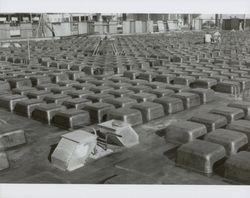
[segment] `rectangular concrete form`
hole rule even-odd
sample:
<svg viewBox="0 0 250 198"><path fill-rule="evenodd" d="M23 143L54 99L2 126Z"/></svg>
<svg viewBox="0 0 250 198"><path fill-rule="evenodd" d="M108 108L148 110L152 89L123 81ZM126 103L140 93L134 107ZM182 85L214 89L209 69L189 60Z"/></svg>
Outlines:
<svg viewBox="0 0 250 198"><path fill-rule="evenodd" d="M200 98L198 94L191 93L185 92L180 92L182 93L178 93L171 96L174 97L181 99L183 101L184 107L185 109L189 109L193 107L198 106L202 103L200 103Z"/></svg>
<svg viewBox="0 0 250 198"><path fill-rule="evenodd" d="M217 129L207 134L204 139L207 141L219 144L223 146L226 150L226 152L228 156L236 154L240 148L247 145L248 144L248 140L247 136L243 133L237 132L232 130L224 129Z"/></svg>
<svg viewBox="0 0 250 198"><path fill-rule="evenodd" d="M68 109L70 108L74 108L80 110L84 108L87 104L91 104L93 103L89 100L84 98L75 98L71 99L68 99L63 101L62 104L63 105L67 107Z"/></svg>
<svg viewBox="0 0 250 198"><path fill-rule="evenodd" d="M50 124L52 119L57 112L61 111L66 109L66 107L53 103L49 104L42 104L38 106L36 106L32 113L32 118L36 120L40 121L47 124Z"/></svg>
<svg viewBox="0 0 250 198"><path fill-rule="evenodd" d="M143 118L143 122L147 122L164 116L164 112L163 107L161 104L150 102L141 102L143 103L136 104L131 107L132 109L136 109L140 111L141 111L142 116Z"/></svg>
<svg viewBox="0 0 250 198"><path fill-rule="evenodd" d="M227 125L227 121L226 117L219 115L208 113L199 113L199 114L194 116L189 119L189 121L197 122L203 124L207 127L207 131L210 132L216 129L223 127Z"/></svg>
<svg viewBox="0 0 250 198"><path fill-rule="evenodd" d="M12 112L14 110L15 106L18 101L26 100L28 98L20 95L1 95L0 98L0 107L2 107L6 109L7 109Z"/></svg>
<svg viewBox="0 0 250 198"><path fill-rule="evenodd" d="M42 104L46 102L36 99L29 99L25 100L17 102L15 107L14 110L15 113L26 117L30 118L33 111L35 107L41 104Z"/></svg>
<svg viewBox="0 0 250 198"><path fill-rule="evenodd" d="M109 119L120 120L130 124L132 126L138 125L143 123L142 116L140 111L136 109L124 108L120 108L112 110L108 113Z"/></svg>
<svg viewBox="0 0 250 198"><path fill-rule="evenodd" d="M225 106L220 106L222 107L218 107L215 109L213 109L209 111L211 113L221 115L226 117L228 122L229 123L230 123L236 120L243 118L245 115L243 110L238 108L229 107Z"/></svg>
<svg viewBox="0 0 250 198"><path fill-rule="evenodd" d="M117 108L130 107L138 102L134 99L126 97L122 97L120 98L108 98L103 100L104 103L108 103L113 105Z"/></svg>
<svg viewBox="0 0 250 198"><path fill-rule="evenodd" d="M88 112L86 111L74 109L67 109L56 113L53 118L52 121L55 125L61 128L73 130L74 129L80 128L85 126L86 125L90 124L90 116Z"/></svg>
<svg viewBox="0 0 250 198"><path fill-rule="evenodd" d="M217 144L199 140L195 140L193 141L185 144L178 148L177 153L177 159L176 161L177 165L182 167L202 173L208 174L212 174L213 172L213 164L222 159L226 156L226 152L223 146Z"/></svg>
<svg viewBox="0 0 250 198"><path fill-rule="evenodd" d="M207 132L206 126L202 124L197 123L183 120L182 120L174 123L172 123L165 128L165 140L167 143L170 142L179 144L183 144L194 140L206 134Z"/></svg>
<svg viewBox="0 0 250 198"><path fill-rule="evenodd" d="M225 177L231 180L244 183L244 184L250 184L250 152L242 151L235 155L232 155L225 163Z"/></svg>
<svg viewBox="0 0 250 198"><path fill-rule="evenodd" d="M171 114L179 112L184 110L184 105L182 100L181 99L165 96L166 97L162 97L154 100L155 103L158 103L162 105L164 109L166 115Z"/></svg>
<svg viewBox="0 0 250 198"><path fill-rule="evenodd" d="M5 169L9 168L9 162L7 156L8 155L4 152L0 152L0 171Z"/></svg>
<svg viewBox="0 0 250 198"><path fill-rule="evenodd" d="M113 105L105 103L99 102L98 103L88 104L85 106L83 110L85 110L89 112L90 114L91 122L94 123L100 123L106 121L107 121L108 117L108 113L115 108Z"/></svg>
<svg viewBox="0 0 250 198"><path fill-rule="evenodd" d="M188 92L194 93L199 95L201 104L205 104L214 100L215 98L215 94L213 90L209 89L197 88L192 89L188 90Z"/></svg>
<svg viewBox="0 0 250 198"><path fill-rule="evenodd" d="M250 142L250 121L246 120L240 120L242 119L235 121L227 125L227 129L238 131L246 134L248 138L248 142Z"/></svg>
<svg viewBox="0 0 250 198"><path fill-rule="evenodd" d="M13 126L9 124L4 124L0 125L0 151L2 150L9 149L13 147L21 145L26 143L26 139L25 135L24 130L21 129Z"/></svg>
<svg viewBox="0 0 250 198"><path fill-rule="evenodd" d="M250 120L250 102L244 101L234 101L230 103L226 106L230 107L242 109L245 113L245 115L244 119L249 120Z"/></svg>

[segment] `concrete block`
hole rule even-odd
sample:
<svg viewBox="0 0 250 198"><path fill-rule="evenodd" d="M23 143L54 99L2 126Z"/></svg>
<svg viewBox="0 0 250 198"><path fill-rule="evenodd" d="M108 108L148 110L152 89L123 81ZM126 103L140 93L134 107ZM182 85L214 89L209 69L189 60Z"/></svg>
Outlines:
<svg viewBox="0 0 250 198"><path fill-rule="evenodd" d="M99 123L107 121L108 117L108 113L115 108L113 105L101 102L96 102L98 103L88 104L82 109L88 111L90 114L91 122L94 123Z"/></svg>
<svg viewBox="0 0 250 198"><path fill-rule="evenodd" d="M232 81L226 81L226 80L222 82L218 82L218 84L212 87L213 90L217 92L227 93L230 94L234 94L235 92L235 90L240 90L240 83Z"/></svg>
<svg viewBox="0 0 250 198"><path fill-rule="evenodd" d="M14 125L7 124L4 124L0 125L0 151L3 150L9 149L16 146L21 145L26 143L26 140L24 131L22 129L12 126Z"/></svg>
<svg viewBox="0 0 250 198"><path fill-rule="evenodd" d="M11 78L13 79L9 79L8 81L10 85L11 89L25 87L32 87L32 84L30 79L20 78Z"/></svg>
<svg viewBox="0 0 250 198"><path fill-rule="evenodd" d="M128 78L132 80L136 79L139 75L139 72L137 71L125 71L123 74L123 76Z"/></svg>
<svg viewBox="0 0 250 198"><path fill-rule="evenodd" d="M94 92L87 90L74 90L70 91L66 94L72 97L73 98L87 98L87 96L92 95L94 95Z"/></svg>
<svg viewBox="0 0 250 198"><path fill-rule="evenodd" d="M112 90L108 92L110 94L114 96L115 97L126 97L130 94L131 94L135 93L131 90L124 89L121 89L117 90Z"/></svg>
<svg viewBox="0 0 250 198"><path fill-rule="evenodd" d="M232 130L224 129L217 129L207 134L204 139L205 140L209 142L211 142L222 145L225 148L227 155L228 156L236 154L240 148L248 144L248 140L247 136L243 133L237 132Z"/></svg>
<svg viewBox="0 0 250 198"><path fill-rule="evenodd" d="M81 84L77 81L73 80L68 80L66 81L61 81L57 83L59 85L63 87L73 87L73 85Z"/></svg>
<svg viewBox="0 0 250 198"><path fill-rule="evenodd" d="M58 113L57 111L52 120L53 124L61 128L73 130L74 129L80 128L85 126L86 125L90 124L90 116L88 112L86 111L74 109L66 109L68 110L63 110L59 112Z"/></svg>
<svg viewBox="0 0 250 198"><path fill-rule="evenodd" d="M43 84L47 84L52 82L51 81L50 77L46 76L34 76L30 77L31 82L33 87Z"/></svg>
<svg viewBox="0 0 250 198"><path fill-rule="evenodd" d="M31 91L36 91L36 89L31 87L23 87L19 88L16 88L12 89L12 93L14 94L18 94L24 96L28 94L26 93L29 93Z"/></svg>
<svg viewBox="0 0 250 198"><path fill-rule="evenodd" d="M9 168L9 162L7 156L8 155L4 152L0 152L0 171L5 169Z"/></svg>
<svg viewBox="0 0 250 198"><path fill-rule="evenodd" d="M241 132L247 135L248 139L248 142L250 142L250 121L246 120L240 120L242 119L235 121L227 125L227 129L234 130L240 132Z"/></svg>
<svg viewBox="0 0 250 198"><path fill-rule="evenodd" d="M211 113L221 115L226 117L228 122L229 123L230 123L236 120L243 118L245 115L243 110L238 108L229 107L225 106L220 106L222 107L218 107L215 109L213 109L209 111Z"/></svg>
<svg viewBox="0 0 250 198"><path fill-rule="evenodd" d="M95 86L97 87L93 87L89 89L91 91L95 93L108 93L109 91L115 89L113 87L105 86Z"/></svg>
<svg viewBox="0 0 250 198"><path fill-rule="evenodd" d="M51 92L55 94L67 94L71 91L75 89L74 88L65 86L61 87L59 87L51 88Z"/></svg>
<svg viewBox="0 0 250 198"><path fill-rule="evenodd" d="M198 113L198 114L190 118L189 121L191 121L203 124L207 127L207 131L210 132L215 130L216 129L223 127L227 125L227 121L226 117L220 115L208 113Z"/></svg>
<svg viewBox="0 0 250 198"><path fill-rule="evenodd" d="M62 104L63 105L67 107L68 109L70 108L74 108L80 110L84 108L87 104L92 104L92 101L89 100L84 98L75 98L71 99L68 99L63 101Z"/></svg>
<svg viewBox="0 0 250 198"><path fill-rule="evenodd" d="M98 93L100 94L89 95L88 94L87 99L91 100L93 103L98 102L103 102L104 99L113 98L114 98L114 96L110 94L104 93Z"/></svg>
<svg viewBox="0 0 250 198"><path fill-rule="evenodd" d="M51 104L42 104L38 106L36 106L32 113L32 118L36 120L40 121L47 124L50 124L52 119L57 112L64 110L66 110L66 108L67 107L63 106L53 103L49 103Z"/></svg>
<svg viewBox="0 0 250 198"><path fill-rule="evenodd" d="M151 82L143 84L150 87L153 89L164 89L166 87L166 83L158 82Z"/></svg>
<svg viewBox="0 0 250 198"><path fill-rule="evenodd" d="M250 88L250 80L248 78L244 78L237 77L233 78L233 81L241 83L240 84L240 88L241 90L248 89Z"/></svg>
<svg viewBox="0 0 250 198"><path fill-rule="evenodd" d="M176 77L173 81L174 84L182 85L189 86L190 84L191 83L195 81L195 77L189 76L182 76L180 77Z"/></svg>
<svg viewBox="0 0 250 198"><path fill-rule="evenodd" d="M215 99L215 95L214 91L210 89L198 88L193 88L195 89L191 89L187 91L198 95L199 95L200 99L200 102L201 104L205 104L214 100Z"/></svg>
<svg viewBox="0 0 250 198"><path fill-rule="evenodd" d="M172 74L162 74L160 75L156 75L155 81L160 82L166 83L170 84L175 79L176 75Z"/></svg>
<svg viewBox="0 0 250 198"><path fill-rule="evenodd" d="M193 107L198 106L202 103L200 103L200 98L198 94L191 93L187 92L180 92L182 93L177 93L171 96L174 97L181 99L183 101L184 107L185 109L189 109Z"/></svg>
<svg viewBox="0 0 250 198"><path fill-rule="evenodd" d="M152 101L157 98L157 96L153 94L142 92L143 93L139 93L128 95L128 97L129 97L136 100L137 102L141 102Z"/></svg>
<svg viewBox="0 0 250 198"><path fill-rule="evenodd" d="M39 90L51 91L52 88L59 87L59 85L57 84L49 83L47 84L43 84L37 85L36 89L37 88Z"/></svg>
<svg viewBox="0 0 250 198"><path fill-rule="evenodd" d="M212 174L213 172L213 165L217 162L222 159L226 156L226 152L223 146L213 143L199 140L195 140L193 141L185 144L178 148L177 153L177 159L176 161L177 165L188 169L202 173L208 174Z"/></svg>
<svg viewBox="0 0 250 198"><path fill-rule="evenodd" d="M45 90L33 90L35 91L30 91L26 94L28 98L29 97L31 99L35 99L42 100L45 98L43 97L49 96L54 94L50 92Z"/></svg>
<svg viewBox="0 0 250 198"><path fill-rule="evenodd" d="M218 74L211 74L210 78L217 80L218 83L216 84L223 82L224 81L228 81L229 80L229 76L222 75Z"/></svg>
<svg viewBox="0 0 250 198"><path fill-rule="evenodd" d="M10 91L10 84L8 82L0 81L0 91Z"/></svg>
<svg viewBox="0 0 250 198"><path fill-rule="evenodd" d="M140 111L136 109L132 109L128 108L124 107L126 108L121 108L115 109L110 111L108 115L109 119L120 120L124 122L128 123L132 126L138 125L143 123L142 116Z"/></svg>
<svg viewBox="0 0 250 198"><path fill-rule="evenodd" d="M190 89L188 86L183 85L179 85L175 84L176 85L168 84L166 86L167 89L170 89L174 91L179 93Z"/></svg>
<svg viewBox="0 0 250 198"><path fill-rule="evenodd" d="M120 83L124 82L125 79L125 81L129 79L129 78L121 76L114 76L108 79L112 81L115 83Z"/></svg>
<svg viewBox="0 0 250 198"><path fill-rule="evenodd" d="M250 184L250 152L244 151L243 151L231 156L225 163L225 177L231 180L239 182L245 184Z"/></svg>
<svg viewBox="0 0 250 198"><path fill-rule="evenodd" d="M145 80L149 82L152 82L156 77L156 73L152 73L146 72L148 73L144 72L146 73L139 73L138 77L136 78L140 79Z"/></svg>
<svg viewBox="0 0 250 198"><path fill-rule="evenodd" d="M110 85L109 86L115 89L128 89L126 88L131 87L131 84L122 82L118 82Z"/></svg>
<svg viewBox="0 0 250 198"><path fill-rule="evenodd" d="M141 85L139 86L143 85L148 84L148 81L146 80L140 79L136 79L134 80L127 80L129 81L126 81L134 86L138 86Z"/></svg>
<svg viewBox="0 0 250 198"><path fill-rule="evenodd" d="M92 84L88 82L91 82L89 81L95 80L94 77L88 76L83 76L85 77L78 78L75 80L81 83L82 84L86 83L87 84ZM94 85L93 83L92 85Z"/></svg>
<svg viewBox="0 0 250 198"><path fill-rule="evenodd" d="M104 80L100 80L95 79L91 80L90 80L87 82L96 86L106 86L104 85L108 83ZM112 81L111 80L111 82L112 82Z"/></svg>
<svg viewBox="0 0 250 198"><path fill-rule="evenodd" d="M245 115L244 119L249 120L250 120L250 102L244 101L234 101L230 103L226 106L230 107L242 109L244 111Z"/></svg>
<svg viewBox="0 0 250 198"><path fill-rule="evenodd" d="M134 104L138 103L137 102L135 99L124 97L120 97L122 98L108 98L103 100L104 103L108 103L113 105L116 107L114 108L130 107Z"/></svg>
<svg viewBox="0 0 250 198"><path fill-rule="evenodd" d="M135 86L132 86L127 88L127 89L132 91L136 93L140 93L145 92L149 90L152 90L152 88L144 85L139 85Z"/></svg>
<svg viewBox="0 0 250 198"><path fill-rule="evenodd" d="M51 79L52 83L57 83L61 81L65 81L69 80L68 77L68 75L64 73L65 74L59 73L50 73L49 76Z"/></svg>
<svg viewBox="0 0 250 198"><path fill-rule="evenodd" d="M75 84L71 86L77 90L89 90L91 88L96 86L96 85L89 83L82 83L78 84Z"/></svg>
<svg viewBox="0 0 250 198"><path fill-rule="evenodd" d="M171 114L185 110L184 109L184 105L182 100L180 99L166 96L164 97L158 98L153 101L156 103L158 103L162 105L164 109L166 115Z"/></svg>
<svg viewBox="0 0 250 198"><path fill-rule="evenodd" d="M14 109L17 102L20 101L27 100L27 97L26 97L19 95L1 95L0 98L0 107L7 109L12 112Z"/></svg>
<svg viewBox="0 0 250 198"><path fill-rule="evenodd" d="M136 104L131 107L132 109L136 109L140 111L141 111L142 116L143 118L143 122L147 122L164 116L164 112L163 107L161 104L150 102L141 102L143 103Z"/></svg>
<svg viewBox="0 0 250 198"><path fill-rule="evenodd" d="M199 88L210 89L211 87L216 85L217 84L217 80L210 78L201 78L203 79L198 79L191 83L190 82L190 87L193 88Z"/></svg>
<svg viewBox="0 0 250 198"><path fill-rule="evenodd" d="M178 121L174 123L172 123L165 128L165 138L166 142L170 142L180 144L189 143L187 142L193 141L197 138L198 138L206 134L207 132L206 126L205 125L189 121L187 121L181 120L183 121Z"/></svg>
<svg viewBox="0 0 250 198"><path fill-rule="evenodd" d="M35 107L41 104L45 103L46 102L36 99L26 99L28 100L23 100L16 103L14 110L14 111L16 114L24 116L30 118L33 111Z"/></svg>
<svg viewBox="0 0 250 198"><path fill-rule="evenodd" d="M148 93L150 93L156 95L158 98L166 96L170 96L174 94L176 92L172 91L174 90L168 89L158 88L160 89L156 89L145 91Z"/></svg>
<svg viewBox="0 0 250 198"><path fill-rule="evenodd" d="M67 95L63 94L54 94L46 96L45 96L43 100L48 103L62 104L65 100L71 99L71 97Z"/></svg>

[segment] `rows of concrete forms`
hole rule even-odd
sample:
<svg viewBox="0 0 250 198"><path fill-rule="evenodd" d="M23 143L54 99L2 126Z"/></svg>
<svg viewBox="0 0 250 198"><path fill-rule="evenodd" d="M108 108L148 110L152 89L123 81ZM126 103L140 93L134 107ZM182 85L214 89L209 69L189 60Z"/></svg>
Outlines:
<svg viewBox="0 0 250 198"><path fill-rule="evenodd" d="M41 183L85 183L170 184L250 184L249 178L250 166L249 158L250 126L250 104L249 99L250 77L250 39L249 32L232 32L222 31L222 43L203 44L203 33L194 32L163 34L128 35L103 38L99 37L70 37L58 40L30 42L30 60L27 55L27 42L21 43L21 48L8 47L0 50L0 159L0 182ZM59 146L61 150L52 156L62 135L66 139L73 136L68 132L79 129L89 133L93 130L96 137L87 140L97 145L95 152L91 152L93 145L89 151L79 149L68 169L62 159L66 161L76 146L68 141L64 141ZM114 128L131 125L140 138L133 147L127 148L129 135L124 133L114 134ZM101 129L107 130L107 123L112 130L107 132L112 138L103 137ZM93 155L100 153L99 157L83 157L81 151ZM74 142L84 143L84 137L90 136L76 133L82 138ZM60 170L55 167L65 170L78 169L70 172ZM109 141L115 137L117 141Z"/></svg>

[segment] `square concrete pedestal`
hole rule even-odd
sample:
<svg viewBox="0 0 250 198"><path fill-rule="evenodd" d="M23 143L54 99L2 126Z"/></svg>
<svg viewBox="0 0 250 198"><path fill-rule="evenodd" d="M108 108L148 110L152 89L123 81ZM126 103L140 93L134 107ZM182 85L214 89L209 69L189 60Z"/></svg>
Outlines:
<svg viewBox="0 0 250 198"><path fill-rule="evenodd" d="M188 143L181 146L177 151L177 159L176 161L177 165L185 168L188 169L202 173L208 174L212 174L213 172L213 165L218 161L222 159L226 156L226 152L223 146L213 143L199 140L195 140L193 141Z"/></svg>
<svg viewBox="0 0 250 198"><path fill-rule="evenodd" d="M132 126L138 125L143 123L142 116L140 111L136 109L124 108L118 108L120 109L115 109L110 111L108 115L110 120L111 119L120 120L128 123Z"/></svg>
<svg viewBox="0 0 250 198"><path fill-rule="evenodd" d="M85 126L86 125L90 124L90 117L88 112L86 111L74 109L68 109L56 113L53 118L53 123L57 126L61 128L73 130L74 129L80 128Z"/></svg>
<svg viewBox="0 0 250 198"><path fill-rule="evenodd" d="M183 121L178 121L167 126L165 130L165 138L166 142L170 142L179 144L183 144L194 140L206 134L207 132L206 126L205 125L189 121L187 121L181 120Z"/></svg>
<svg viewBox="0 0 250 198"><path fill-rule="evenodd" d="M157 103L149 102L141 102L143 103L136 104L131 107L132 109L136 109L140 111L141 111L142 116L143 120L143 122L147 122L164 116L164 110L162 105Z"/></svg>

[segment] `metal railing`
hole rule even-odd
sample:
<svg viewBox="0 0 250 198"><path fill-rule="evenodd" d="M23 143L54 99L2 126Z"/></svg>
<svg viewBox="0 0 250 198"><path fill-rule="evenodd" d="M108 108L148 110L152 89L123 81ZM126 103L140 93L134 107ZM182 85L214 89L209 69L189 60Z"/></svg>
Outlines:
<svg viewBox="0 0 250 198"><path fill-rule="evenodd" d="M99 41L96 46L92 55L94 56L98 54L99 48L102 42L102 40L99 40Z"/></svg>

